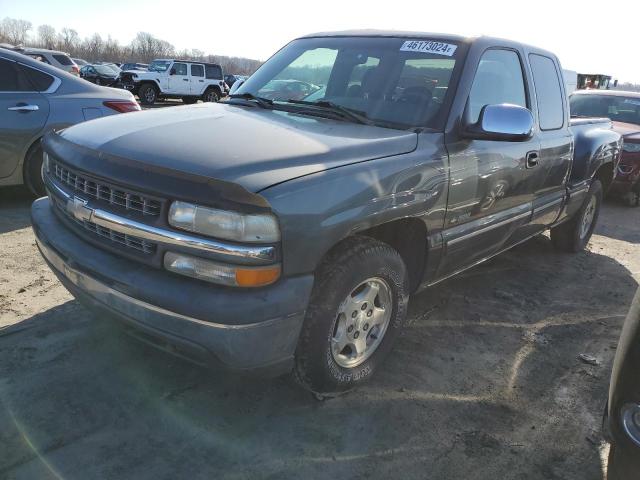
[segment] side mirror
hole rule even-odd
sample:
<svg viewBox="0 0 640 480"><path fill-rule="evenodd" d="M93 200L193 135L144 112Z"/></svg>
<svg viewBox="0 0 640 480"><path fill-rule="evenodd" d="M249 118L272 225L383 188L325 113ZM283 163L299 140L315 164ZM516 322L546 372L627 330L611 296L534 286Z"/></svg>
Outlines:
<svg viewBox="0 0 640 480"><path fill-rule="evenodd" d="M463 128L463 136L467 138L514 142L525 141L531 138L534 126L534 120L531 111L523 107L509 104L497 104L495 105L485 105L481 110L478 121L472 124L466 122Z"/></svg>
<svg viewBox="0 0 640 480"><path fill-rule="evenodd" d="M175 68L171 68L170 71L170 75L174 75L176 74L176 70Z"/></svg>

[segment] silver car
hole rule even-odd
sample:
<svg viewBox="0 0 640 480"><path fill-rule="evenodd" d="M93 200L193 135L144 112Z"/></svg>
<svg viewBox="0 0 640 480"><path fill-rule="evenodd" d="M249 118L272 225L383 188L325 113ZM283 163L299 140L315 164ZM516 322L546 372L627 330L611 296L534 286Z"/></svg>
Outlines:
<svg viewBox="0 0 640 480"><path fill-rule="evenodd" d="M39 139L48 131L62 129L74 124L104 116L140 110L132 94L124 90L97 86L63 71L16 52L0 48L0 186L26 184L35 195L45 195L41 174L42 152Z"/></svg>

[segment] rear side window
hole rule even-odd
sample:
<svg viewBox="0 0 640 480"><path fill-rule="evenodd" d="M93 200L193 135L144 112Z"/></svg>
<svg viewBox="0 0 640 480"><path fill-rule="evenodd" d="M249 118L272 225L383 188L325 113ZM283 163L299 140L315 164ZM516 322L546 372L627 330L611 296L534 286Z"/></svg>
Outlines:
<svg viewBox="0 0 640 480"><path fill-rule="evenodd" d="M11 62L0 58L0 92L32 91L34 89L29 84L26 78L19 71L15 62Z"/></svg>
<svg viewBox="0 0 640 480"><path fill-rule="evenodd" d="M558 129L562 127L564 123L564 102L558 74L554 61L550 58L535 54L530 54L529 58L536 92L540 126L541 130L549 130Z"/></svg>
<svg viewBox="0 0 640 480"><path fill-rule="evenodd" d="M51 85L54 81L54 78L52 76L45 73L23 65L19 65L19 67L24 76L28 79L32 87L31 90L40 91L38 92L46 91Z"/></svg>
<svg viewBox="0 0 640 480"><path fill-rule="evenodd" d="M191 65L191 75L193 76L204 77L204 67L201 65Z"/></svg>
<svg viewBox="0 0 640 480"><path fill-rule="evenodd" d="M522 68L518 54L510 50L493 49L484 52L477 69L469 97L468 112L470 120L474 123L478 121L483 106L504 103L527 107L526 94Z"/></svg>
<svg viewBox="0 0 640 480"><path fill-rule="evenodd" d="M65 66L73 65L73 61L68 56L60 54L52 54L53 58L61 64Z"/></svg>
<svg viewBox="0 0 640 480"><path fill-rule="evenodd" d="M205 68L206 78L209 79L222 79L222 70L220 66L216 65L206 65Z"/></svg>

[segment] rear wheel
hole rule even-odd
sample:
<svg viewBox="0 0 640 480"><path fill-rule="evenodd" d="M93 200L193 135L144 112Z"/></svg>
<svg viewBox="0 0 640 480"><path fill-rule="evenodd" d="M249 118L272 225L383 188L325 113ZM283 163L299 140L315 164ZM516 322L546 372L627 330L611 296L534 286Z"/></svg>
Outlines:
<svg viewBox="0 0 640 480"><path fill-rule="evenodd" d="M44 183L42 176L43 151L39 142L29 150L25 159L24 170L25 184L32 194L39 198L46 195Z"/></svg>
<svg viewBox="0 0 640 480"><path fill-rule="evenodd" d="M148 84L145 84L140 87L138 94L141 103L145 105L153 105L157 98L157 92L156 88L152 85Z"/></svg>
<svg viewBox="0 0 640 480"><path fill-rule="evenodd" d="M205 102L218 102L220 97L218 93L215 89L211 88L204 93L202 100Z"/></svg>
<svg viewBox="0 0 640 480"><path fill-rule="evenodd" d="M344 392L369 379L383 363L404 323L407 307L409 283L406 268L398 252L386 244L367 237L350 238L328 255L317 271L316 281L296 351L294 375L304 387L321 396Z"/></svg>
<svg viewBox="0 0 640 480"><path fill-rule="evenodd" d="M551 229L551 239L555 247L563 251L574 253L578 252L584 249L591 237L597 223L598 218L602 202L603 194L602 184L599 180L595 179L592 183L582 206L572 219L558 226Z"/></svg>

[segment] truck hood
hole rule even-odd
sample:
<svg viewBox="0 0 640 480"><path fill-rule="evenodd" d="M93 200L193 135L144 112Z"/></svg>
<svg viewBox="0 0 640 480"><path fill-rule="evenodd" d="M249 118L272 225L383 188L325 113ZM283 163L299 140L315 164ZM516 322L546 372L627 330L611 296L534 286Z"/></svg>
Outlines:
<svg viewBox="0 0 640 480"><path fill-rule="evenodd" d="M418 135L414 132L376 127L253 107L206 103L192 106L166 108L107 117L73 126L61 133L65 140L100 153L128 159L155 167L239 184L247 190L257 192L272 185L302 176L349 164L406 153L416 149Z"/></svg>

